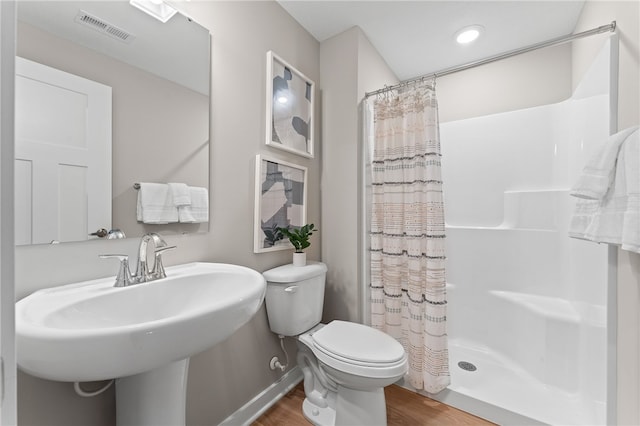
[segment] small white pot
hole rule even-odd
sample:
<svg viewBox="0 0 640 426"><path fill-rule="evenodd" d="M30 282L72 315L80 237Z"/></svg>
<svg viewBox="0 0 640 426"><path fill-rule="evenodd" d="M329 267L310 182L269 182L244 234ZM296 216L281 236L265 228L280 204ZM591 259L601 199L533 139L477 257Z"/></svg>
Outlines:
<svg viewBox="0 0 640 426"><path fill-rule="evenodd" d="M306 264L306 253L302 252L301 253L297 252L293 252L293 265L296 266L305 266Z"/></svg>

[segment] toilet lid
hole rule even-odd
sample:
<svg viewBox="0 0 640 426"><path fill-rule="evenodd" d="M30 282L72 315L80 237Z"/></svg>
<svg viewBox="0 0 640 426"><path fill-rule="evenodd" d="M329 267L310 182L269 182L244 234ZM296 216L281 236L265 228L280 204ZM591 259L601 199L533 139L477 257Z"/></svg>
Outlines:
<svg viewBox="0 0 640 426"><path fill-rule="evenodd" d="M355 323L335 320L325 326L313 334L312 338L317 346L325 351L353 361L368 363L392 363L402 360L405 355L402 345L390 336L380 331L367 326Z"/></svg>

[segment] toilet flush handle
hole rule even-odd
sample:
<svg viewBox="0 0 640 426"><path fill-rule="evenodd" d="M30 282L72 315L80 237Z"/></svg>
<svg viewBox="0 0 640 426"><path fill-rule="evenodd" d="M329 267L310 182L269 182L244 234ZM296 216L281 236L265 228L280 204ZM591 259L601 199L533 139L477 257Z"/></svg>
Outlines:
<svg viewBox="0 0 640 426"><path fill-rule="evenodd" d="M295 293L297 291L298 287L297 285L292 285L294 286L290 286L284 289L285 292L291 293Z"/></svg>

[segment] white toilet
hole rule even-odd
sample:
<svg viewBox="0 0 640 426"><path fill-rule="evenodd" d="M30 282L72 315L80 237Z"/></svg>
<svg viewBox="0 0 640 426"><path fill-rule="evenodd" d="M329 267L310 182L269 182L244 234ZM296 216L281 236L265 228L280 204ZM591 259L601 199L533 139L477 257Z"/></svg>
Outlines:
<svg viewBox="0 0 640 426"><path fill-rule="evenodd" d="M380 331L364 325L342 321L333 321L326 325L320 323L323 307L325 282L327 267L321 263L310 263L305 266L284 265L262 273L267 281L266 306L271 330L279 335L296 337L298 344L297 362L304 375L304 388L306 396L303 405L303 413L310 422L318 426L341 425L386 425L386 409L383 388L402 378L407 370L407 359L404 349L395 339Z"/></svg>

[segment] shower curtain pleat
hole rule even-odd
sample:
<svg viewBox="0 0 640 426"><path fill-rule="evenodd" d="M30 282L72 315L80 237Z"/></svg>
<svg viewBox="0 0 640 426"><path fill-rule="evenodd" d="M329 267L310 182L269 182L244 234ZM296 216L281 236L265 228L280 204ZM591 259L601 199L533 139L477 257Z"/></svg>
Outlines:
<svg viewBox="0 0 640 426"><path fill-rule="evenodd" d="M409 382L414 387L432 393L438 393L450 383L446 322L445 242L444 213L442 190L437 103L433 83L421 83L402 92L375 99L373 108L374 140L372 169L371 256L371 325L393 336L404 346L409 358Z"/></svg>

